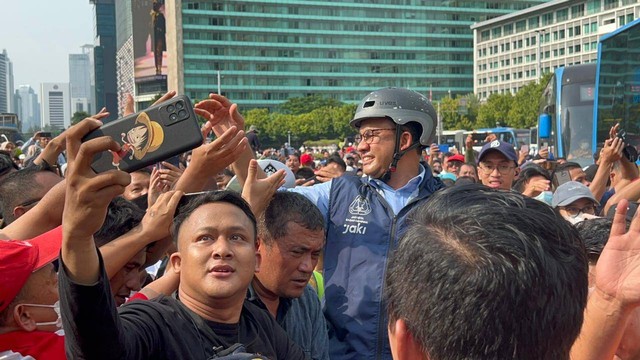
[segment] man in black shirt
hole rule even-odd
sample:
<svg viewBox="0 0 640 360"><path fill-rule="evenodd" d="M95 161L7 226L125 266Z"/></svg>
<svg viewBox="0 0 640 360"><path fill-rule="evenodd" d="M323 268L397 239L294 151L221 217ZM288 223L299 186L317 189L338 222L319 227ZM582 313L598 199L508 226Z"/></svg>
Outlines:
<svg viewBox="0 0 640 360"><path fill-rule="evenodd" d="M135 301L116 310L113 302L101 257L94 244L93 236L104 220L109 200L121 193L130 180L129 174L114 170L96 175L89 166L96 153L106 150L119 151L119 145L109 138L100 138L81 144L80 139L101 124L96 119L87 119L70 129L67 139L69 162L66 197L63 219L63 239L59 280L61 309L66 338L66 352L70 359L208 359L220 351L239 343L244 345L247 351L275 359L304 359L303 353L268 314L244 300L248 286L259 267L256 245L256 220L247 203L234 193L224 192L203 195L191 201L174 220L173 233L179 251L171 256L173 268L180 275L179 300L164 296L148 301ZM175 207L182 195L180 191L172 193L168 208Z"/></svg>

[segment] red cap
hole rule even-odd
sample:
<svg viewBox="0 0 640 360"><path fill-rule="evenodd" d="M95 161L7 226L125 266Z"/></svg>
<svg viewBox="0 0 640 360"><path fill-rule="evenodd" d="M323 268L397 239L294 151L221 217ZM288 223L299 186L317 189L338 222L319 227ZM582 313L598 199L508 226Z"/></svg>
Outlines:
<svg viewBox="0 0 640 360"><path fill-rule="evenodd" d="M303 165L307 165L312 164L314 160L312 155L305 153L300 156L300 163Z"/></svg>
<svg viewBox="0 0 640 360"><path fill-rule="evenodd" d="M455 155L448 157L447 161L449 162L454 161L465 162L465 157L459 154L455 154Z"/></svg>
<svg viewBox="0 0 640 360"><path fill-rule="evenodd" d="M57 259L61 248L62 236L62 231L60 226L30 240L23 241L13 240L0 240L0 311L4 310L14 299L28 280L31 274Z"/></svg>

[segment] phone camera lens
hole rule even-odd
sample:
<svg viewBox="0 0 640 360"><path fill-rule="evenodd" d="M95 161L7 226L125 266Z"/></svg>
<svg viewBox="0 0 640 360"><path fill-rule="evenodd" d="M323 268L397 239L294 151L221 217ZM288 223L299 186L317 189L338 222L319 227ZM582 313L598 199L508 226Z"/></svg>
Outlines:
<svg viewBox="0 0 640 360"><path fill-rule="evenodd" d="M169 105L169 107L168 105L166 109L167 111L167 112L171 113L175 111L175 107L173 105Z"/></svg>
<svg viewBox="0 0 640 360"><path fill-rule="evenodd" d="M179 110L184 108L184 104L181 102L177 102L176 104L176 108Z"/></svg>
<svg viewBox="0 0 640 360"><path fill-rule="evenodd" d="M178 118L178 116L174 113L172 113L169 117L171 121L176 121Z"/></svg>
<svg viewBox="0 0 640 360"><path fill-rule="evenodd" d="M179 118L183 118L187 117L187 111L183 109L179 111L178 110L178 114Z"/></svg>

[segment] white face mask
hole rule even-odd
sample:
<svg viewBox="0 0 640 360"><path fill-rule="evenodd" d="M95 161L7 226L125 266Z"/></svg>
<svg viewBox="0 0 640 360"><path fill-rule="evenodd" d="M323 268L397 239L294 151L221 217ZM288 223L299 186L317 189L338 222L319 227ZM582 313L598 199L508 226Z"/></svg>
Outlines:
<svg viewBox="0 0 640 360"><path fill-rule="evenodd" d="M57 316L57 317L56 321L50 322L43 322L37 323L34 325L41 326L47 326L54 325L60 329L62 329L62 321L60 312L60 308L59 301L56 301L53 305L33 304L23 304L23 305L35 307L47 308L51 308L56 312Z"/></svg>

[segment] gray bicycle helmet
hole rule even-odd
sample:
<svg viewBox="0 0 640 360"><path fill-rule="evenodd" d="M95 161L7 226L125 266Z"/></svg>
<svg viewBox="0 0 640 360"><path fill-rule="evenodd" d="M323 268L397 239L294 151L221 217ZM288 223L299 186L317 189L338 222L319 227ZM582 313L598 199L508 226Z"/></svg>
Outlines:
<svg viewBox="0 0 640 360"><path fill-rule="evenodd" d="M436 111L430 101L423 95L417 92L404 88L385 88L372 92L366 96L358 106L355 113L354 118L350 121L350 125L359 129L361 121L371 118L388 118L399 125L404 125L410 122L416 122L420 124L422 128L422 132L420 136L419 141L422 146L429 146L434 139L437 119Z"/></svg>

